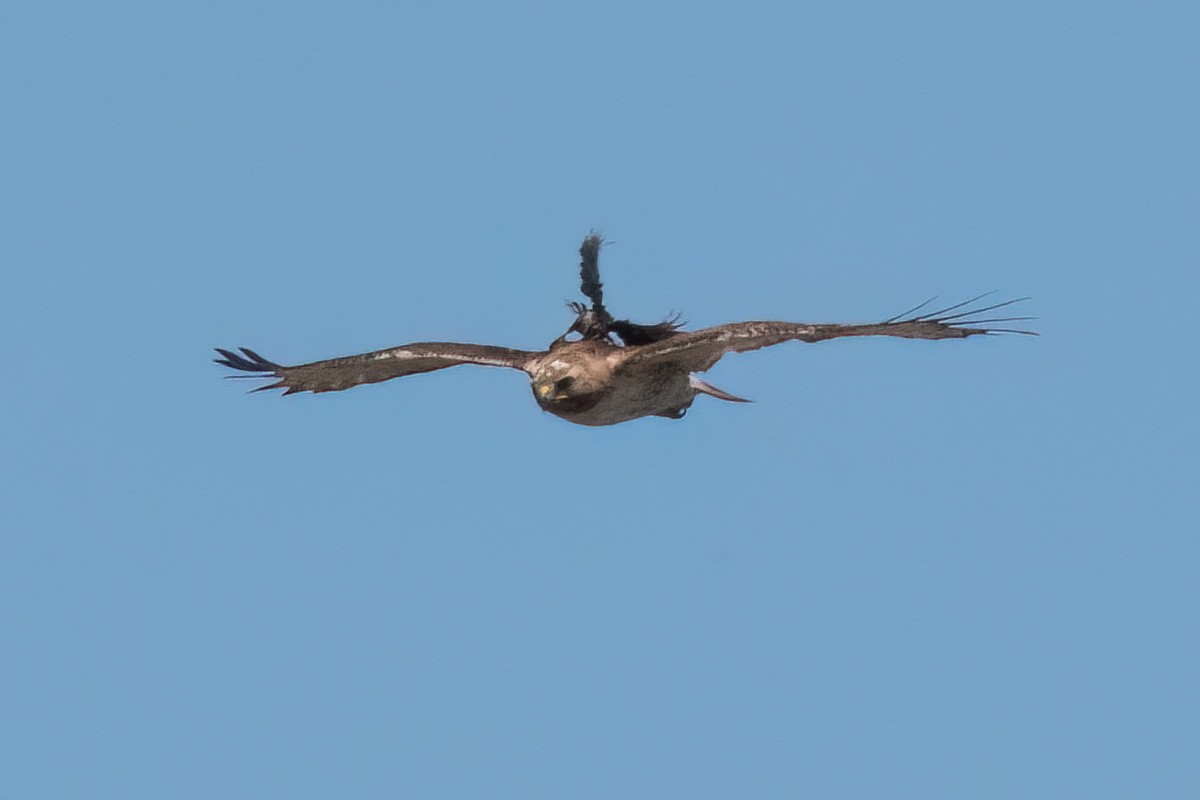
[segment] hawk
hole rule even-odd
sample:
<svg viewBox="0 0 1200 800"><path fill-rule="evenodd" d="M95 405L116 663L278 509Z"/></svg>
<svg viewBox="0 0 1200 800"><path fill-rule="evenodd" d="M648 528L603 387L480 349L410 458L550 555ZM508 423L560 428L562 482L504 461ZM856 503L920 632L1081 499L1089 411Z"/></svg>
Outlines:
<svg viewBox="0 0 1200 800"><path fill-rule="evenodd" d="M1028 317L980 317L1028 298L1023 298L977 307L984 295L934 312L919 313L932 299L883 322L863 324L821 324L775 321L744 321L685 332L677 317L650 326L614 318L604 306L598 259L603 239L591 232L580 247L581 292L592 304L568 303L577 318L563 335L539 352L488 345L444 342L419 342L361 354L291 366L278 364L245 347L238 353L219 348L216 363L254 375L233 377L276 378L274 382L252 391L282 389L284 394L329 392L465 364L513 368L528 374L535 400L542 409L575 424L605 426L649 416L680 419L700 394L731 402L750 402L705 382L696 375L709 370L727 353L745 352L790 341L817 342L841 337L888 336L912 339L959 339L985 334L1033 332L987 326L1032 318Z"/></svg>

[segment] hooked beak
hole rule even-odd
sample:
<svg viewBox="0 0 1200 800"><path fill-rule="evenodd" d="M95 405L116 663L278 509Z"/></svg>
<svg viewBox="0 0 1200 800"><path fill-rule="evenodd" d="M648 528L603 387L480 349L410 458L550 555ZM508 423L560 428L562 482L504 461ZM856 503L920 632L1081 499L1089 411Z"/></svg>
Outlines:
<svg viewBox="0 0 1200 800"><path fill-rule="evenodd" d="M552 383L538 383L534 385L534 393L540 398L544 400L550 399L556 390Z"/></svg>

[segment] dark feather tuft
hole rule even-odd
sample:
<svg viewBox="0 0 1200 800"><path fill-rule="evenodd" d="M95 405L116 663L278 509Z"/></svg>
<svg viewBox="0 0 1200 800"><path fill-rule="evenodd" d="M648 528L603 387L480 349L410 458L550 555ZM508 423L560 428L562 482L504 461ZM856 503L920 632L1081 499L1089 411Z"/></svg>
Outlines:
<svg viewBox="0 0 1200 800"><path fill-rule="evenodd" d="M653 325L644 325L633 323L627 320L614 320L609 326L612 331L617 334L626 346L637 346L649 344L669 338L677 334L684 325L678 319L678 315Z"/></svg>
<svg viewBox="0 0 1200 800"><path fill-rule="evenodd" d="M255 372L268 372L272 373L279 369L279 365L264 358L250 349L242 347L238 348L245 356L239 355L231 351L220 348L213 348L224 358L212 359L215 363L242 371Z"/></svg>

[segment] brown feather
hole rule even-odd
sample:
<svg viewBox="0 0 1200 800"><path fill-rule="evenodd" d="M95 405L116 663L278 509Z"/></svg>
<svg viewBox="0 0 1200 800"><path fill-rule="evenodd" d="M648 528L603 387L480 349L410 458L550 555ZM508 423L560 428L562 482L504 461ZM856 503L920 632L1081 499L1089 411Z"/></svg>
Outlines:
<svg viewBox="0 0 1200 800"><path fill-rule="evenodd" d="M527 365L541 353L485 345L439 342L422 342L372 352L292 366L278 365L245 348L240 348L246 357L221 349L216 350L225 358L213 360L218 363L239 370L262 373L280 378L278 382L259 388L254 391L282 388L284 395L307 391L317 393L344 390L356 386L466 364L508 367L527 371Z"/></svg>
<svg viewBox="0 0 1200 800"><path fill-rule="evenodd" d="M726 324L689 332L681 332L670 338L638 348L631 348L623 368L634 369L644 364L675 361L690 372L703 372L710 368L727 353L751 351L789 341L818 342L836 338L862 336L886 336L925 340L959 339L977 335L1006 332L1036 335L1032 332L971 326L979 324L1030 319L1026 316L980 320L969 319L974 315L1010 305L1027 298L1021 298L947 316L944 312L963 307L961 303L931 314L867 324L815 324L774 321L749 321Z"/></svg>

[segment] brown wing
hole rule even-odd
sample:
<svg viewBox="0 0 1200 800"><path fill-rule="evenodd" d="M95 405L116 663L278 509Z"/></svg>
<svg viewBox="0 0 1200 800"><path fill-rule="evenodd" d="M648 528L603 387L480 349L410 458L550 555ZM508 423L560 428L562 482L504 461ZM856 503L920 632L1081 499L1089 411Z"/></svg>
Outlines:
<svg viewBox="0 0 1200 800"><path fill-rule="evenodd" d="M246 348L240 348L242 355L219 348L215 349L223 358L213 359L216 363L239 370L261 374L256 376L229 376L234 377L278 377L279 381L253 391L281 388L285 395L306 391L317 393L343 390L362 384L374 383L408 375L432 371L462 364L471 364L507 367L527 371L527 364L541 353L484 345L440 342L421 342L362 354L292 366L283 366L268 360Z"/></svg>
<svg viewBox="0 0 1200 800"><path fill-rule="evenodd" d="M750 351L792 340L815 342L841 337L877 335L916 339L947 339L994 333L1017 333L1035 335L1029 331L980 327L992 323L1031 319L1027 317L978 319L978 315L1028 299L1021 298L980 308L948 314L981 299L977 298L928 314L908 316L926 305L928 301L904 314L879 323L867 324L813 324L772 321L750 321L726 324L690 332L682 332L670 338L638 348L631 348L622 368L667 361L679 363L691 372L702 372L710 368L727 353Z"/></svg>

